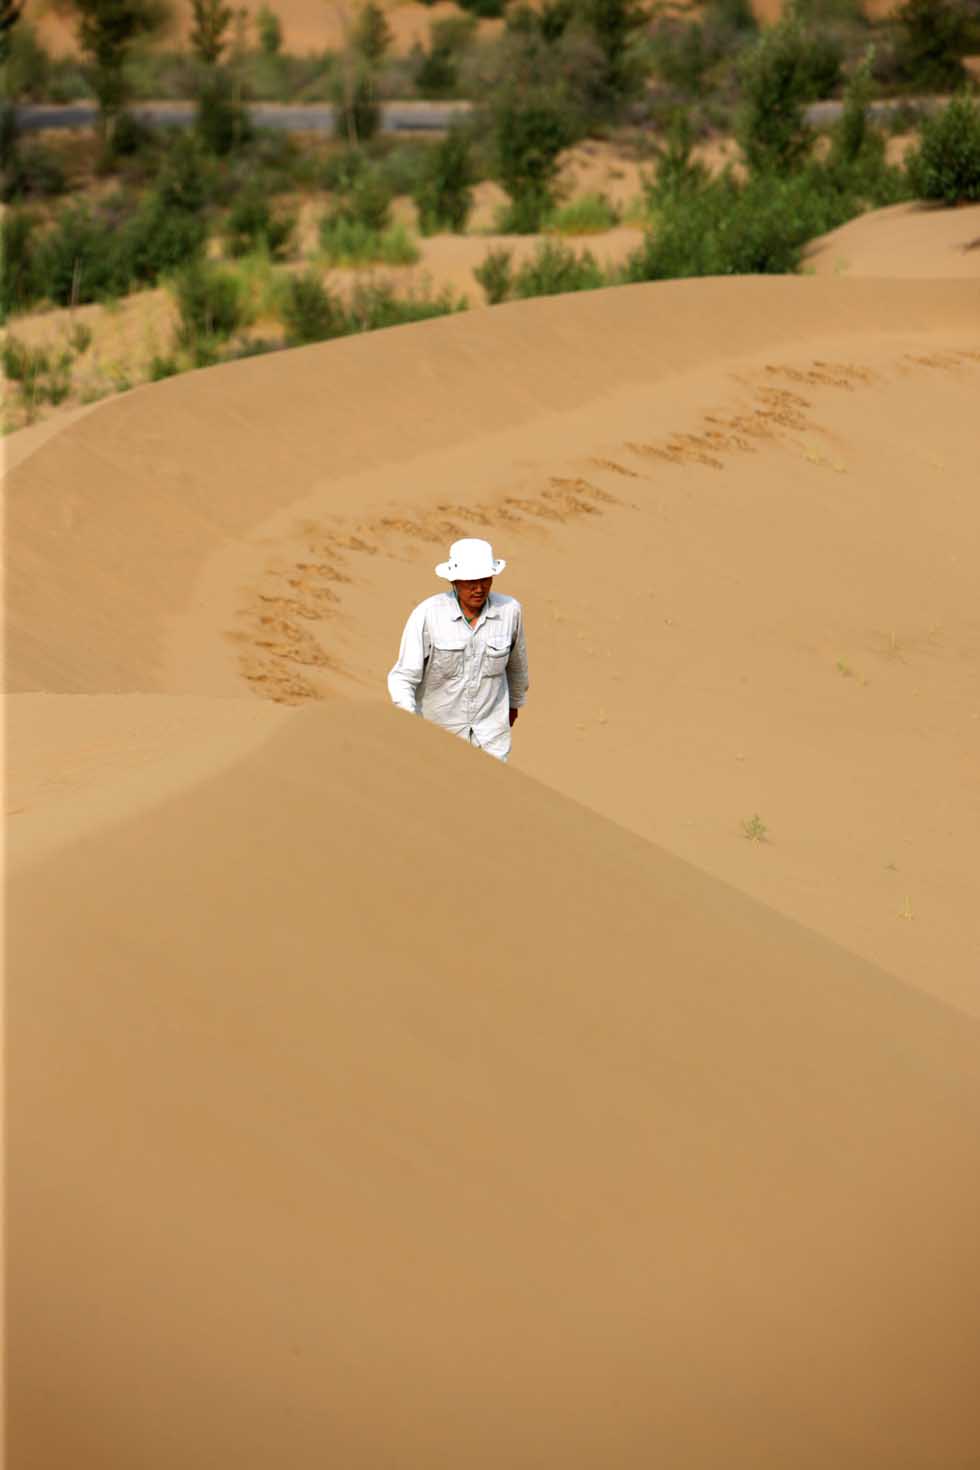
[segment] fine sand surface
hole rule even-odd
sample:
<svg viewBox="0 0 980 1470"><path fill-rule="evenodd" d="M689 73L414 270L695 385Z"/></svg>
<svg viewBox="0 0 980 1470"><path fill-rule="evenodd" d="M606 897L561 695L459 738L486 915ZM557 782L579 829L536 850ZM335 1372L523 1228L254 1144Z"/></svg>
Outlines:
<svg viewBox="0 0 980 1470"><path fill-rule="evenodd" d="M139 389L14 446L7 476L10 1462L17 1470L341 1466L354 1470L644 1470L655 1464L699 1470L968 1470L980 1456L975 1347L980 1333L980 966L976 545L980 300L976 281L829 277L674 282L534 301L240 363ZM533 685L508 768L387 707L383 682L409 607L438 587L431 568L458 534L487 534L509 564L498 585L526 605Z"/></svg>

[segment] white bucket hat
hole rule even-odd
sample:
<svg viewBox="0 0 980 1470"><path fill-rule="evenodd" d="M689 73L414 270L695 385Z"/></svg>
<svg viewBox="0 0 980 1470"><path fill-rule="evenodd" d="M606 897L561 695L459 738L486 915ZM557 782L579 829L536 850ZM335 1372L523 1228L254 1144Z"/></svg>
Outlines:
<svg viewBox="0 0 980 1470"><path fill-rule="evenodd" d="M498 575L505 568L506 560L494 558L491 544L483 539L469 538L453 542L448 561L439 564L434 568L439 577L452 582L458 580L477 580Z"/></svg>

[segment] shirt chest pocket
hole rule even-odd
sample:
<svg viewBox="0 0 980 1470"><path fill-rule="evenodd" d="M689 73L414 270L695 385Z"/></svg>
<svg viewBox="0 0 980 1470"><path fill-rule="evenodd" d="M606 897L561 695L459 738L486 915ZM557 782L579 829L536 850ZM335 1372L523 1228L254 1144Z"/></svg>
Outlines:
<svg viewBox="0 0 980 1470"><path fill-rule="evenodd" d="M433 643L429 658L430 671L437 681L453 679L463 673L465 649L466 645L452 642L447 639L437 644Z"/></svg>
<svg viewBox="0 0 980 1470"><path fill-rule="evenodd" d="M503 675L510 657L511 649L509 644L488 643L485 648L483 658L483 676L493 678Z"/></svg>

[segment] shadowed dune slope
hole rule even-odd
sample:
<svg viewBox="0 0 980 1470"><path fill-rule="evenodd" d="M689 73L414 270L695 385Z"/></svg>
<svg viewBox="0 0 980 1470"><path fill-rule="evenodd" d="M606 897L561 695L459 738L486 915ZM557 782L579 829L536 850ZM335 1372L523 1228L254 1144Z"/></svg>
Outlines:
<svg viewBox="0 0 980 1470"><path fill-rule="evenodd" d="M650 1466L816 1470L968 1470L980 1453L977 1398L980 1056L976 1025L518 771L503 769L422 723L370 705L340 703L284 713L267 736L153 806L121 801L113 826L18 867L10 888L11 1464L22 1470L324 1469L623 1470Z"/></svg>

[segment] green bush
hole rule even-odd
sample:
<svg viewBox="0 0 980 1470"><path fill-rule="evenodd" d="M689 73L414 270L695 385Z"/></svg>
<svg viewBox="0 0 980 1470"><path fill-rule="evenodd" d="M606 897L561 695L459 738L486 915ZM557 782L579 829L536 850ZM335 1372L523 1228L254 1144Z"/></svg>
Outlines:
<svg viewBox="0 0 980 1470"><path fill-rule="evenodd" d="M643 246L630 258L626 273L628 280L646 280L733 274L789 273L798 270L806 244L859 212L860 206L852 197L838 190L825 170L816 166L794 175L758 174L742 187L728 173L693 194L677 199L672 207L663 211L656 227L648 233Z"/></svg>
<svg viewBox="0 0 980 1470"><path fill-rule="evenodd" d="M392 189L379 168L359 161L355 152L348 161L348 167L354 170L348 184L340 186L327 218L363 226L369 231L380 232L387 228L391 219Z"/></svg>
<svg viewBox="0 0 980 1470"><path fill-rule="evenodd" d="M526 96L523 100L513 93L504 92L496 105L493 129L497 178L510 197L510 207L502 222L505 233L537 233L554 204L553 193L560 151L575 140L575 131L559 97L542 94Z"/></svg>
<svg viewBox="0 0 980 1470"><path fill-rule="evenodd" d="M620 214L603 193L591 193L582 196L555 210L546 220L544 228L554 233L573 236L600 233L607 231L619 223Z"/></svg>
<svg viewBox="0 0 980 1470"><path fill-rule="evenodd" d="M2 57L3 91L5 98L27 101L48 101L48 87L52 61L38 38L36 28L22 16L7 34L6 54Z"/></svg>
<svg viewBox="0 0 980 1470"><path fill-rule="evenodd" d="M347 76L342 69L332 81L331 96L335 111L334 129L337 136L355 146L367 142L379 132L381 123L381 110L373 70L363 63L357 65L352 75Z"/></svg>
<svg viewBox="0 0 980 1470"><path fill-rule="evenodd" d="M344 335L346 327L343 307L335 295L327 290L315 274L310 272L290 277L283 287L280 300L279 313L286 330L287 341L291 345L301 345Z"/></svg>
<svg viewBox="0 0 980 1470"><path fill-rule="evenodd" d="M158 188L146 194L135 212L122 227L119 246L121 263L128 280L140 284L154 284L161 275L169 273L201 258L208 238L208 224L206 216L201 212L176 208L167 190Z"/></svg>
<svg viewBox="0 0 980 1470"><path fill-rule="evenodd" d="M173 280L180 320L177 339L183 347L192 348L202 339L206 342L224 341L245 324L246 316L241 285L235 275L204 262L196 262L180 271Z"/></svg>
<svg viewBox="0 0 980 1470"><path fill-rule="evenodd" d="M346 313L348 330L352 332L365 332L427 320L465 310L466 300L456 299L448 289L433 296L426 292L398 295L393 287L387 283L370 281L357 284L352 294Z"/></svg>
<svg viewBox="0 0 980 1470"><path fill-rule="evenodd" d="M265 249L273 259L285 258L295 231L297 220L295 215L272 211L268 201L268 192L258 180L245 188L232 205L226 226L226 245L228 253L235 258L245 255L257 249Z"/></svg>
<svg viewBox="0 0 980 1470"><path fill-rule="evenodd" d="M893 60L896 82L923 92L943 92L954 91L965 84L967 76L961 57L969 51L973 39L966 7L958 0L907 0L892 17L896 33Z"/></svg>
<svg viewBox="0 0 980 1470"><path fill-rule="evenodd" d="M239 149L251 141L254 136L254 129L248 109L234 96L232 80L226 72L216 67L207 69L198 93L194 130L206 150L216 156L223 157Z"/></svg>
<svg viewBox="0 0 980 1470"><path fill-rule="evenodd" d="M276 56L282 49L283 34L281 22L277 14L264 4L258 10L256 21L261 51L268 56Z"/></svg>
<svg viewBox="0 0 980 1470"><path fill-rule="evenodd" d="M49 352L42 348L31 348L9 333L0 349L0 365L6 378L11 381L23 382L47 373L50 366Z"/></svg>
<svg viewBox="0 0 980 1470"><path fill-rule="evenodd" d="M786 171L801 166L810 152L813 135L805 120L804 105L814 97L808 39L798 20L792 16L765 32L743 56L739 68L743 99L737 130L738 140L750 169L757 172Z"/></svg>
<svg viewBox="0 0 980 1470"><path fill-rule="evenodd" d="M320 245L325 258L333 265L359 265L378 262L390 265L414 264L419 258L419 249L403 225L397 222L383 230L374 229L359 220L329 214L320 223Z"/></svg>
<svg viewBox="0 0 980 1470"><path fill-rule="evenodd" d="M42 238L37 249L37 278L40 294L60 306L92 301L106 295L116 295L128 289L130 275L119 231L95 214L84 203L61 209L53 227Z"/></svg>
<svg viewBox="0 0 980 1470"><path fill-rule="evenodd" d="M5 211L0 222L0 315L5 320L11 313L27 309L43 294L38 277L36 249L34 243L37 227L36 217L28 211L10 208Z"/></svg>
<svg viewBox="0 0 980 1470"><path fill-rule="evenodd" d="M59 154L42 142L28 142L13 148L6 162L3 181L2 196L6 202L31 198L47 198L60 196L68 190L68 180Z"/></svg>
<svg viewBox="0 0 980 1470"><path fill-rule="evenodd" d="M607 283L602 271L589 250L579 255L570 247L559 241L546 240L539 243L532 258L517 270L513 283L513 293L518 299L595 289Z"/></svg>
<svg viewBox="0 0 980 1470"><path fill-rule="evenodd" d="M106 148L109 159L113 162L120 159L139 157L151 157L159 151L160 141L157 128L129 112L123 112L117 118Z"/></svg>
<svg viewBox="0 0 980 1470"><path fill-rule="evenodd" d="M918 145L906 162L910 186L916 197L948 205L980 201L980 106L964 94L955 98L941 111L927 118L923 124Z"/></svg>
<svg viewBox="0 0 980 1470"><path fill-rule="evenodd" d="M475 181L475 169L468 135L461 128L452 128L443 140L428 151L421 180L414 192L422 233L428 235L444 229L458 234L464 232L472 204L472 186Z"/></svg>
<svg viewBox="0 0 980 1470"><path fill-rule="evenodd" d="M474 268L473 274L483 289L489 305L499 304L509 297L513 283L512 258L511 252L501 247L489 251L480 265Z"/></svg>
<svg viewBox="0 0 980 1470"><path fill-rule="evenodd" d="M673 203L678 199L700 190L707 184L709 176L705 165L692 159L693 137L687 110L679 109L674 112L667 130L666 143L654 142L653 149L655 168L652 177L644 178L643 183L648 205L654 211Z"/></svg>

